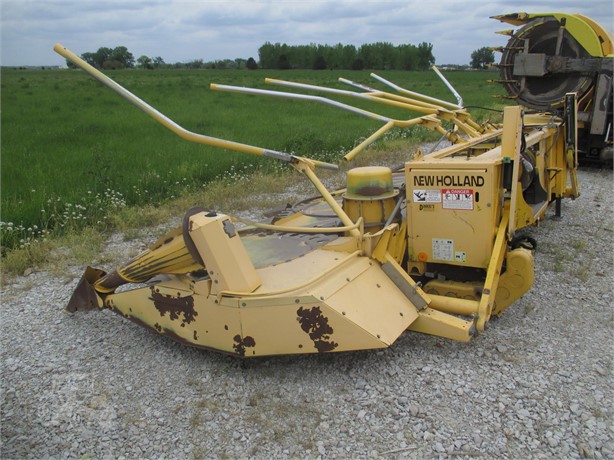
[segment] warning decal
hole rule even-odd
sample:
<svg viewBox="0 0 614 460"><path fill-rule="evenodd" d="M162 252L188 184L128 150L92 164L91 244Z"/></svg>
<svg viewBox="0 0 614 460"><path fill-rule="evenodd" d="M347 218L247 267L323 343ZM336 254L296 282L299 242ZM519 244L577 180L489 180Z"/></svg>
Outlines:
<svg viewBox="0 0 614 460"><path fill-rule="evenodd" d="M435 190L417 189L413 189L413 201L423 203L441 203L441 192L439 189Z"/></svg>
<svg viewBox="0 0 614 460"><path fill-rule="evenodd" d="M470 210L474 210L474 193L472 189L442 189L443 205L441 206L445 209Z"/></svg>
<svg viewBox="0 0 614 460"><path fill-rule="evenodd" d="M438 239L432 238L432 252L434 260L445 260L450 261L454 260L454 245L453 240L443 239Z"/></svg>

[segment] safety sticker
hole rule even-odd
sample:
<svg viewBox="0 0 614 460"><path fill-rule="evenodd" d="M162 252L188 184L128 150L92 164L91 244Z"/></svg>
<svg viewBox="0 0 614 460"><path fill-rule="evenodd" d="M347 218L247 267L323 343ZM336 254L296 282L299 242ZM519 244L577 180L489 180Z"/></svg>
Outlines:
<svg viewBox="0 0 614 460"><path fill-rule="evenodd" d="M443 207L445 209L470 210L474 210L474 193L472 189L442 189Z"/></svg>
<svg viewBox="0 0 614 460"><path fill-rule="evenodd" d="M441 190L413 189L413 201L423 203L441 203Z"/></svg>
<svg viewBox="0 0 614 460"><path fill-rule="evenodd" d="M458 262L466 262L467 256L466 252L464 251L456 251L455 254L455 261Z"/></svg>
<svg viewBox="0 0 614 460"><path fill-rule="evenodd" d="M454 244L453 240L443 239L438 239L432 238L432 252L434 260L445 260L450 261L454 260Z"/></svg>

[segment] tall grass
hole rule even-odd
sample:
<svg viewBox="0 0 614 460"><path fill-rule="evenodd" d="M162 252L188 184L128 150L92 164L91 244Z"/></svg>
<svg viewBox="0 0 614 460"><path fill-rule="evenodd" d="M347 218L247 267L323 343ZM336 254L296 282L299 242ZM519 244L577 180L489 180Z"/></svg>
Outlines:
<svg viewBox="0 0 614 460"><path fill-rule="evenodd" d="M269 160L183 141L81 71L31 71L1 69L2 132L1 199L0 235L3 249L18 246L43 238L51 231L89 226L108 229L107 213L127 206L152 205L203 187L217 179L232 180L234 175L261 169L273 173L284 166ZM381 125L377 122L312 102L303 102L209 91L210 82L284 90L264 85L264 76L321 85L352 89L336 81L341 76L373 86L379 85L365 72L303 71L266 72L262 71L182 70L158 71L109 71L110 76L190 131L334 162L354 146L357 140L367 137ZM502 92L498 87L485 83L488 74L480 72L458 72L447 75L464 96L466 105L493 106L492 94ZM409 89L452 101L449 92L432 72L381 72L383 76ZM345 99L345 102L393 117L410 118L411 114ZM421 140L433 136L424 130L414 129L410 131L395 131L392 136Z"/></svg>

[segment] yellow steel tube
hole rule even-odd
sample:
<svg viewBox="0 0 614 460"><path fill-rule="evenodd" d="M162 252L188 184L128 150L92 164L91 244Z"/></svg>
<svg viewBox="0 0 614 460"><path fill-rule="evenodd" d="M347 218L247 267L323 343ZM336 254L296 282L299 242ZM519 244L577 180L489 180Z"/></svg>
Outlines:
<svg viewBox="0 0 614 460"><path fill-rule="evenodd" d="M396 106L411 110L410 107L421 106L425 108L424 112L428 113L426 109L434 110L436 115L442 119L453 123L457 126L470 137L476 137L480 135L480 125L473 121L470 114L463 109L455 110L454 111L429 103L402 96L384 92L374 92L368 94L373 98L380 98L393 100L403 104L407 104L406 108L402 106Z"/></svg>
<svg viewBox="0 0 614 460"><path fill-rule="evenodd" d="M278 79L266 78L264 83L278 85L286 87L310 90L331 93L360 99L373 101L382 104L426 114L437 114L440 110L437 108L431 108L383 98L376 93L360 93L351 91L341 90L313 85L287 81Z"/></svg>
<svg viewBox="0 0 614 460"><path fill-rule="evenodd" d="M427 294L431 299L430 308L447 313L457 314L459 315L470 316L478 313L479 303L476 301L431 294Z"/></svg>
<svg viewBox="0 0 614 460"><path fill-rule="evenodd" d="M431 103L411 98L374 89L356 82L340 77L338 80L343 83L344 83L366 90L373 96L407 102L408 103L427 108L437 109L438 110L442 108L442 106Z"/></svg>
<svg viewBox="0 0 614 460"><path fill-rule="evenodd" d="M508 226L510 218L509 202L505 206L501 220L499 225L488 268L482 296L479 303L478 316L476 327L479 332L483 332L486 324L490 318L491 313L498 285L498 280L501 274L502 267L507 247L507 238Z"/></svg>
<svg viewBox="0 0 614 460"><path fill-rule="evenodd" d="M366 140L362 142L343 157L347 161L353 160L355 156L359 153L366 147L395 126L395 123L392 119L385 124L370 136Z"/></svg>

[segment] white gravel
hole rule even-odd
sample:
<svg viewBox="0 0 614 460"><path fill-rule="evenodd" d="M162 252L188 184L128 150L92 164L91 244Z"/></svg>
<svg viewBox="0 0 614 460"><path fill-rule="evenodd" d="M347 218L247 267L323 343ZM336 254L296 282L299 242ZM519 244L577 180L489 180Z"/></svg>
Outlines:
<svg viewBox="0 0 614 460"><path fill-rule="evenodd" d="M393 458L614 458L613 386L612 369L614 311L612 307L613 255L612 171L586 170L580 172L582 196L574 201L564 201L562 219L551 219L530 232L538 241L535 287L469 345L408 332L389 350L315 356L279 357L243 361L212 352L189 348L152 333L109 311L69 314L64 309L83 267L72 267L66 278L39 271L5 286L2 293L1 363L2 373L0 458L209 458L214 457ZM138 242L123 243L127 252Z"/></svg>

